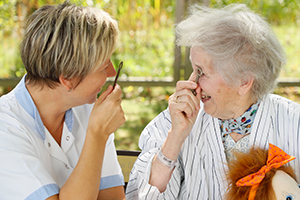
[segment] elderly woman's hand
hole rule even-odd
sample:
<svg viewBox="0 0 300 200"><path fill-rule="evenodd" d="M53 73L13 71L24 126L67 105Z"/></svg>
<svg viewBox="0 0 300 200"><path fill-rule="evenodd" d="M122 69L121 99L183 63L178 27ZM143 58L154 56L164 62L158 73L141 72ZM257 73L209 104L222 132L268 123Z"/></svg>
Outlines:
<svg viewBox="0 0 300 200"><path fill-rule="evenodd" d="M190 132L196 120L200 107L200 93L201 89L195 82L191 81L177 81L176 91L169 99L169 109L171 117L172 122L172 126L168 133L167 139L161 148L162 154L167 158L174 161L176 161L183 143ZM149 179L149 183L156 186L159 190L161 192L165 191L167 184L171 178L171 174L174 168L167 166L160 161L158 161L157 156L155 156L152 165L150 178ZM191 89L195 89L196 96L192 93Z"/></svg>
<svg viewBox="0 0 300 200"><path fill-rule="evenodd" d="M171 128L172 135L176 135L177 139L181 140L182 144L188 135L191 130L194 123L197 117L198 112L200 108L200 87L195 82L189 81L179 81L176 86L176 92L170 96L169 101L169 108L172 121L172 130ZM196 89L197 94L196 96L192 93L191 89Z"/></svg>
<svg viewBox="0 0 300 200"><path fill-rule="evenodd" d="M115 89L113 90L112 86L109 86L106 91L103 92L99 97L95 104L89 119L88 129L100 136L100 135L109 137L108 136L115 131L122 125L124 124L125 120L124 113L121 106L121 97L122 93L121 89L119 85L116 85Z"/></svg>

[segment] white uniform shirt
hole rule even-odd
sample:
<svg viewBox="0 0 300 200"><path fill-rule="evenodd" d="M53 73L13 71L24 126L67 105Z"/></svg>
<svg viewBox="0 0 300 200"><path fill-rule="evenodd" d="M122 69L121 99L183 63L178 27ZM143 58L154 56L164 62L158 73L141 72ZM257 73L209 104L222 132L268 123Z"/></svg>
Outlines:
<svg viewBox="0 0 300 200"><path fill-rule="evenodd" d="M165 191L161 194L156 187L149 184L149 178L153 158L166 139L168 132L172 125L169 110L165 110L147 125L140 137L139 146L142 151L134 165L130 177L126 190L126 198L131 200L140 199L164 199L168 200L179 199L184 200L188 199L197 200L221 200L226 190L227 184L224 173L227 169L225 152L218 120L205 113L202 105L197 118L190 135L186 138L179 155L177 164ZM290 155L295 156L297 159L288 163L294 168L298 183L300 179L300 105L285 98L275 95L268 95L262 102L255 117L249 137L249 145L269 149L269 143L274 144Z"/></svg>
<svg viewBox="0 0 300 200"><path fill-rule="evenodd" d="M84 142L89 116L94 105L84 105L68 110L65 115L65 119L61 141L61 148L57 143L52 136L44 126L37 109L32 99L25 86L25 75L14 90L0 98L0 200L18 200L22 199L31 200L38 200L45 199L55 194L58 194L60 189L64 184L77 164ZM124 180L121 169L117 160L116 152L114 144L114 134L111 134L106 144L100 186L99 190L124 185Z"/></svg>

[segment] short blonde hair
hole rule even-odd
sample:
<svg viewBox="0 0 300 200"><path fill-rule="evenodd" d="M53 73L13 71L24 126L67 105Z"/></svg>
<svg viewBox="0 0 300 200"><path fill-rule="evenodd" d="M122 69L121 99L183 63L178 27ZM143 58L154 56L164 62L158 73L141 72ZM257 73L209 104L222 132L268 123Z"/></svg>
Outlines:
<svg viewBox="0 0 300 200"><path fill-rule="evenodd" d="M80 81L84 79L86 75L96 69L102 63L110 58L115 48L118 35L118 24L109 14L99 9L91 7L83 7L72 5L67 1L59 6L46 5L34 12L27 20L25 34L20 46L21 56L27 72L26 81L50 86L50 88L54 88L59 81L59 76L63 75L64 78L69 79L77 77Z"/></svg>
<svg viewBox="0 0 300 200"><path fill-rule="evenodd" d="M253 76L254 80L252 88L252 94L254 99L261 99L266 95L273 90L281 69L286 64L286 58L285 53L276 36L273 31L265 20L257 14L253 13L249 8L242 4L232 4L220 9L216 9L194 5L191 8L191 14L187 19L179 23L176 28L176 32L178 37L177 44L183 46L191 46L200 47L213 58L213 68L221 75L228 85L232 86L239 82L236 80L243 80L249 76Z"/></svg>

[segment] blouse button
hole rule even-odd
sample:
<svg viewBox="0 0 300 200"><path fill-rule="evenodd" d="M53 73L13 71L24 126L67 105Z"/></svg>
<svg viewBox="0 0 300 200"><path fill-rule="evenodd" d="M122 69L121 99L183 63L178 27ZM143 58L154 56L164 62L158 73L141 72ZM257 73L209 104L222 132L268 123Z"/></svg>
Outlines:
<svg viewBox="0 0 300 200"><path fill-rule="evenodd" d="M69 167L66 163L65 165L65 168L68 169L69 169Z"/></svg>
<svg viewBox="0 0 300 200"><path fill-rule="evenodd" d="M70 137L71 136L67 136L66 139L66 141L69 141Z"/></svg>
<svg viewBox="0 0 300 200"><path fill-rule="evenodd" d="M48 147L51 147L51 143L49 141L48 143Z"/></svg>

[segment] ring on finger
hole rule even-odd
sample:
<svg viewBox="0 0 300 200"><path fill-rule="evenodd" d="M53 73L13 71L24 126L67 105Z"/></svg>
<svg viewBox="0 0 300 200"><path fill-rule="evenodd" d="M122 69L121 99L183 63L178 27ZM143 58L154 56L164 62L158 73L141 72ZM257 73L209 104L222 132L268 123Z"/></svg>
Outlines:
<svg viewBox="0 0 300 200"><path fill-rule="evenodd" d="M180 103L181 102L180 97L181 96L176 96L175 101L176 103Z"/></svg>

